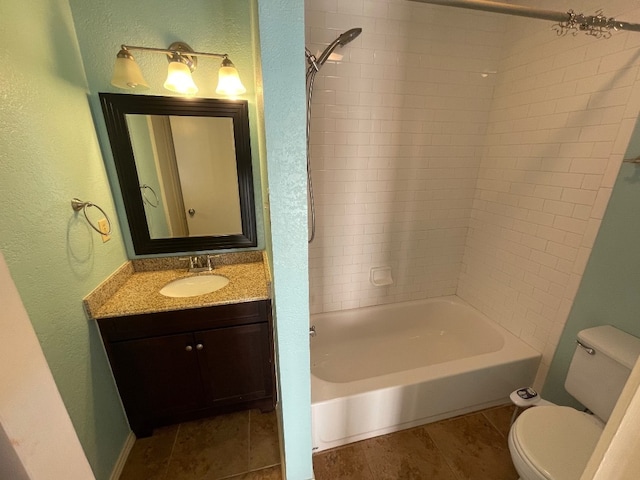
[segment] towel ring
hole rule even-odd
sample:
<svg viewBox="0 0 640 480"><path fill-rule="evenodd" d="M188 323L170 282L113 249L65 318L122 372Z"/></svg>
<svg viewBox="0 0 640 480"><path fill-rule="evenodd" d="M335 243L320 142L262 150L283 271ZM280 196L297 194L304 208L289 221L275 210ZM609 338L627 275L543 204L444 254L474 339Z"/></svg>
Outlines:
<svg viewBox="0 0 640 480"><path fill-rule="evenodd" d="M141 184L143 185L140 185L141 194L143 198L143 203L145 203L154 208L157 208L159 204L159 199L156 193L153 188L146 184ZM154 201L151 201L146 195L146 190L150 190L154 197Z"/></svg>
<svg viewBox="0 0 640 480"><path fill-rule="evenodd" d="M71 202L72 209L76 212L82 211L89 225L97 232L102 235L110 235L112 231L111 222L107 214L102 208L97 205L90 202L85 202L77 198L73 198ZM86 210L87 207L94 207L98 209L104 216L107 222L109 227L107 232L103 232L92 223L88 217Z"/></svg>

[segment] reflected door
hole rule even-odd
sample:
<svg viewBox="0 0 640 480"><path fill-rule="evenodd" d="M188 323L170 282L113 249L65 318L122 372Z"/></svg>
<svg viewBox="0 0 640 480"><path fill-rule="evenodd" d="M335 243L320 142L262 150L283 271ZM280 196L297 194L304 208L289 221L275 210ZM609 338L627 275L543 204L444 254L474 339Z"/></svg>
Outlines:
<svg viewBox="0 0 640 480"><path fill-rule="evenodd" d="M231 118L198 118L171 116L170 120L181 185L189 236L228 235L242 233L238 184L236 180L236 158L233 139L233 124Z"/></svg>

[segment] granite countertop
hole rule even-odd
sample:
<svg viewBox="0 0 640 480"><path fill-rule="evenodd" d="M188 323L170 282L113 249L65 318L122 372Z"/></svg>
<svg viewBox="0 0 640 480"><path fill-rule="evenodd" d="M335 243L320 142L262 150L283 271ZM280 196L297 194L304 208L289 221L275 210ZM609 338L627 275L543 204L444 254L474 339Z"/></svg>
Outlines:
<svg viewBox="0 0 640 480"><path fill-rule="evenodd" d="M270 299L270 276L264 261L255 262L227 264L216 266L212 272L198 273L189 273L185 268L147 271L134 271L133 267L126 264L111 276L119 278L118 285L105 294L109 287L107 280L84 299L85 307L90 317L96 319L186 309ZM219 290L206 294L189 297L167 297L159 293L160 289L170 281L183 277L208 274L222 275L229 279L229 284Z"/></svg>

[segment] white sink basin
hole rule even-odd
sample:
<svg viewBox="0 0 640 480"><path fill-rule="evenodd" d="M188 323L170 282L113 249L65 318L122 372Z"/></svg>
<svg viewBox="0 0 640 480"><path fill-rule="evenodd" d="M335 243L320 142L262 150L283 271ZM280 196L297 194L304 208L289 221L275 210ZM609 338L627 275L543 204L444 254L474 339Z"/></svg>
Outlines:
<svg viewBox="0 0 640 480"><path fill-rule="evenodd" d="M199 275L197 276L185 277L174 280L168 283L160 290L160 294L169 297L188 297L211 293L224 287L229 283L229 279L220 275Z"/></svg>

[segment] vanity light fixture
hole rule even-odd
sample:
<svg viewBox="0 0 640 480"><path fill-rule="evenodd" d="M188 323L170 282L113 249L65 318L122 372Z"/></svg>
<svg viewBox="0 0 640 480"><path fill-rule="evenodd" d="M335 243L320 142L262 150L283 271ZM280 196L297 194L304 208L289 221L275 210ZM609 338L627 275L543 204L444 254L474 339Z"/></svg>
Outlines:
<svg viewBox="0 0 640 480"><path fill-rule="evenodd" d="M143 77L140 69L129 50L138 50L159 53L167 55L169 63L167 78L164 84L165 88L171 91L184 94L197 94L198 88L194 82L191 74L197 68L197 56L222 58L222 61L216 93L231 96L244 94L247 90L242 84L236 68L226 54L196 52L184 42L174 42L167 49L122 45L117 57L111 84L119 88L139 90L150 88Z"/></svg>
<svg viewBox="0 0 640 480"><path fill-rule="evenodd" d="M140 69L133 56L127 49L122 48L118 53L117 56L112 77L111 84L117 87L125 89L144 90L148 89L149 86L145 80Z"/></svg>

